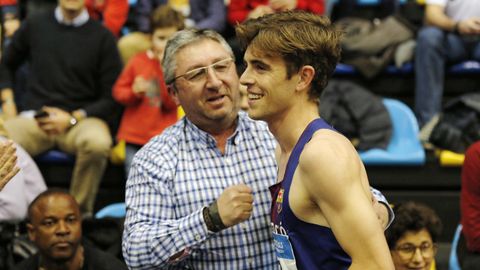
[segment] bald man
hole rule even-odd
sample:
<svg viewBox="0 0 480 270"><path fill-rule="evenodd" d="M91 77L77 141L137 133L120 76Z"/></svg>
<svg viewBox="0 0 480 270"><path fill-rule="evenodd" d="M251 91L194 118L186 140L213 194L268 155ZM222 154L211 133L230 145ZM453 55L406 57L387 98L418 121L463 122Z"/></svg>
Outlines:
<svg viewBox="0 0 480 270"><path fill-rule="evenodd" d="M37 254L17 265L14 269L23 270L54 270L58 269L73 270L120 270L127 269L124 263L120 261L112 255L101 251L89 245L83 244L81 240L82 236L81 217L79 205L71 195L63 191L54 189L50 189L40 194L30 205L28 211L28 215L29 221L27 225L28 233L30 240L35 243L39 251Z"/></svg>

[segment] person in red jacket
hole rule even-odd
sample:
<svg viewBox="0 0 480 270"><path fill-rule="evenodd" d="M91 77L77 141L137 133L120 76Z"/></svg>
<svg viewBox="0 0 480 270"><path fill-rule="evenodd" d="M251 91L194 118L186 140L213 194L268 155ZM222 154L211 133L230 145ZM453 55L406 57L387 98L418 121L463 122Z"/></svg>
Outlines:
<svg viewBox="0 0 480 270"><path fill-rule="evenodd" d="M128 0L85 0L85 4L87 8L89 15L94 19L103 21L103 25L113 33L117 38L120 36L120 32L127 19L129 11L129 5Z"/></svg>
<svg viewBox="0 0 480 270"><path fill-rule="evenodd" d="M229 23L234 26L238 23L241 23L247 19L259 17L266 14L283 11L296 9L308 11L317 14L323 14L325 10L325 0L231 0L228 9L227 18Z"/></svg>
<svg viewBox="0 0 480 270"><path fill-rule="evenodd" d="M466 152L464 163L462 169L461 196L460 200L461 212L461 223L463 226L463 234L465 238L467 247L466 254L459 255L460 263L462 270L477 269L480 264L480 140L469 147Z"/></svg>
<svg viewBox="0 0 480 270"><path fill-rule="evenodd" d="M177 121L177 105L169 95L167 88L164 81L163 74L160 63L162 59L167 39L176 32L184 28L184 16L167 5L162 5L155 10L152 14L151 20L152 30L151 38L152 42L152 48L136 55L130 59L113 87L113 98L125 106L125 110L121 120L120 126L117 135L117 140L124 140L126 144L125 168L127 175L134 155L138 150L154 136L160 134L164 129Z"/></svg>

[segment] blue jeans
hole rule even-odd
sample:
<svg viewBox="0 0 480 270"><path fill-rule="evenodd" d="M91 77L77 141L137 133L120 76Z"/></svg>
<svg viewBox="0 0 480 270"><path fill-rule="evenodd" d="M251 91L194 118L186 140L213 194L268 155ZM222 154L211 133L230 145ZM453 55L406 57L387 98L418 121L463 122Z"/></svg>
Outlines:
<svg viewBox="0 0 480 270"><path fill-rule="evenodd" d="M442 98L444 87L445 67L447 62L453 63L463 61L469 59L480 61L480 42L477 40L469 40L453 33L447 32L435 27L428 26L421 29L418 34L417 41L417 47L415 51L415 103L414 108L420 127L427 123L433 116L441 111Z"/></svg>

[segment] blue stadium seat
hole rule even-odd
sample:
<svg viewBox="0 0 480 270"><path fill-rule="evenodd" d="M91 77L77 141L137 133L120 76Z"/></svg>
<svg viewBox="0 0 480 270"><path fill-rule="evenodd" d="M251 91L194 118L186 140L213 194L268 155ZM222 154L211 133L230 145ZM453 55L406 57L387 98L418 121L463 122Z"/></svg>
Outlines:
<svg viewBox="0 0 480 270"><path fill-rule="evenodd" d="M50 150L36 156L35 159L37 162L44 163L69 164L74 164L75 162L75 156L70 154L68 154L59 150Z"/></svg>
<svg viewBox="0 0 480 270"><path fill-rule="evenodd" d="M365 165L421 165L425 164L425 152L418 138L418 123L413 113L409 107L400 101L392 99L384 98L383 102L387 109L390 115L392 123L392 136L386 149L373 148L359 153L362 160Z"/></svg>
<svg viewBox="0 0 480 270"><path fill-rule="evenodd" d="M472 60L468 60L470 61L465 61L454 65L449 68L449 73L459 74L463 74L480 73L480 62Z"/></svg>
<svg viewBox="0 0 480 270"><path fill-rule="evenodd" d="M393 75L398 74L409 74L413 73L413 64L412 62L408 62L403 65L403 66L399 68L394 65L388 65L383 72L387 74ZM347 64L342 63L338 63L335 70L335 75L359 75L359 74L355 67Z"/></svg>
<svg viewBox="0 0 480 270"><path fill-rule="evenodd" d="M100 210L95 214L95 218L99 219L100 218L110 217L119 218L125 217L126 213L126 207L125 203L121 202L122 203L114 203L106 206Z"/></svg>
<svg viewBox="0 0 480 270"><path fill-rule="evenodd" d="M462 226L463 225L459 224L455 232L451 246L451 248L449 258L449 270L461 270L458 260L457 255L457 248L460 236L462 230Z"/></svg>

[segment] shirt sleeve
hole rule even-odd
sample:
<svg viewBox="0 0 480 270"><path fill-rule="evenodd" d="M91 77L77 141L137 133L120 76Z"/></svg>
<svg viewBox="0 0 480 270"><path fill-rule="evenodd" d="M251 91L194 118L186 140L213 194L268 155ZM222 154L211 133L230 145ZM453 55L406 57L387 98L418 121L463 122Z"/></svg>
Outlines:
<svg viewBox="0 0 480 270"><path fill-rule="evenodd" d="M134 94L132 89L135 78L138 74L135 70L135 66L141 64L141 61L137 61L138 55L131 58L116 81L113 87L113 97L116 101L125 106L132 105L140 101L140 98Z"/></svg>
<svg viewBox="0 0 480 270"><path fill-rule="evenodd" d="M130 269L149 269L168 266L187 258L191 249L201 244L214 233L208 231L204 221L202 212L203 207L184 217L177 218L175 214L174 192L172 184L176 151L168 147L162 147L166 150L154 155L149 154L147 148L140 151L134 159L126 189L126 198L127 212L122 245L124 258ZM176 259L171 259L174 254Z"/></svg>
<svg viewBox="0 0 480 270"><path fill-rule="evenodd" d="M25 20L20 27L15 33L12 38L10 45L5 49L3 54L1 58L0 67L0 89L13 87L13 83L12 79L16 71L20 65L24 63L30 54L29 38L29 28L30 20Z"/></svg>
<svg viewBox="0 0 480 270"><path fill-rule="evenodd" d="M122 64L119 53L116 46L116 42L113 36L110 32L105 31L105 35L102 41L101 55L101 59L98 60L98 73L97 84L99 95L99 97L96 101L89 104L83 108L88 116L90 117L94 116L108 121L112 116L112 112L116 112L120 106L115 102L112 96L112 89L114 84L122 69Z"/></svg>

